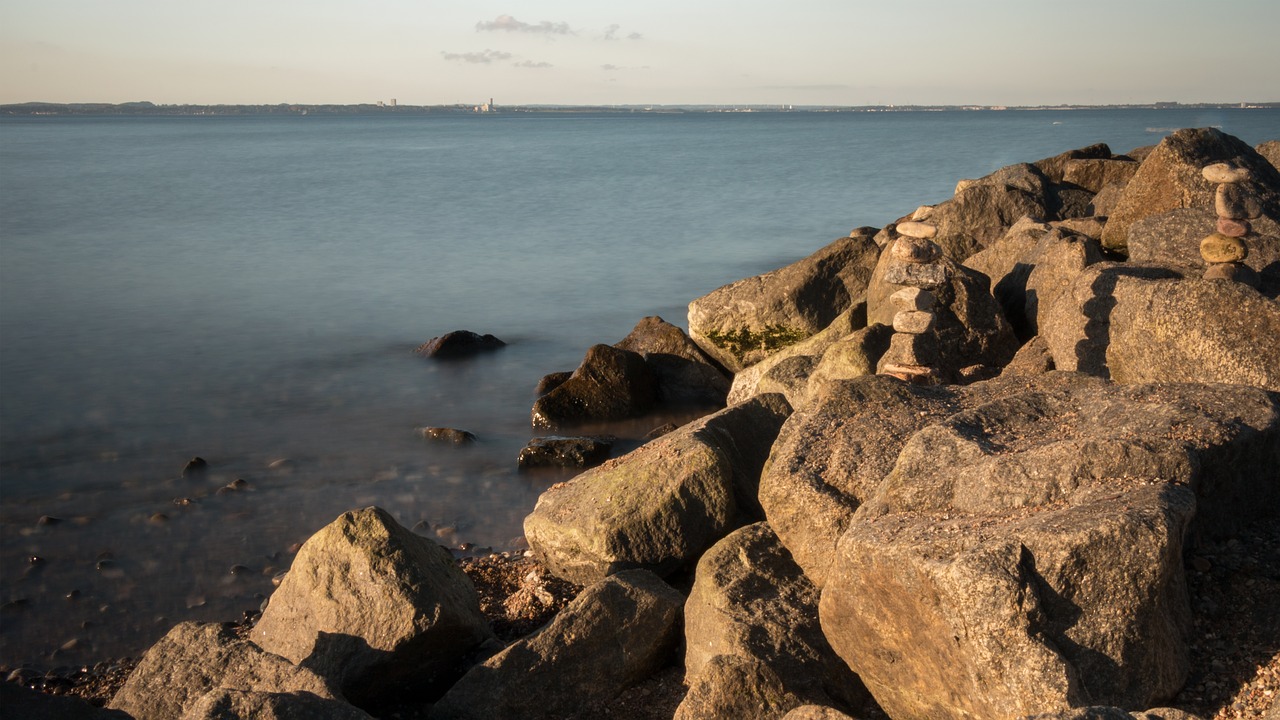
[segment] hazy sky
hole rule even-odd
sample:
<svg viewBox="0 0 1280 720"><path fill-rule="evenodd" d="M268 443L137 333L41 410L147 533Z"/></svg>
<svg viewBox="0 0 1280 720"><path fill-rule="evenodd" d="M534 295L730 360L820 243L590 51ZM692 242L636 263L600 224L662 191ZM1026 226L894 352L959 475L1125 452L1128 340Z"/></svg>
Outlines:
<svg viewBox="0 0 1280 720"><path fill-rule="evenodd" d="M1280 0L1227 0L760 0L504 0L500 3L445 0L0 0L0 101L205 103L354 103L396 99L402 104L480 103L492 96L498 104L552 103L1005 104L1280 101Z"/></svg>

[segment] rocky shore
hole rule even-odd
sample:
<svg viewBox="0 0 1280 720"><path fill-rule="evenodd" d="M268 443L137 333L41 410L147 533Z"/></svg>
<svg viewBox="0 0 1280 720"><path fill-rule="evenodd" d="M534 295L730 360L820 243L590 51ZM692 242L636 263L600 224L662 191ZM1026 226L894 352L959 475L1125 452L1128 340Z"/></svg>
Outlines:
<svg viewBox="0 0 1280 720"><path fill-rule="evenodd" d="M719 288L689 304L688 330L647 317L621 342L591 346L577 370L548 375L530 412L537 462L589 468L544 492L524 523L529 550L462 560L376 506L346 512L305 542L261 612L236 625L181 623L135 663L109 663L59 677L13 668L3 686L5 716L112 718L893 718L1236 718L1280 715L1280 349L1280 140L1252 147L1215 129L1188 129L1122 155L1097 144L958 183L954 197L875 228L859 228L792 265ZM634 450L612 457L597 429L672 408L709 407L715 410L683 426L657 429Z"/></svg>

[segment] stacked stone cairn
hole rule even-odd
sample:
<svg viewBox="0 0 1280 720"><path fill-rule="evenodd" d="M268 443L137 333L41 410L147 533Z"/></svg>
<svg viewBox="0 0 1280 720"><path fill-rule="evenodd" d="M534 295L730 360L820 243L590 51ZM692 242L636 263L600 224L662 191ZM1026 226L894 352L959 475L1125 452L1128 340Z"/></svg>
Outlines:
<svg viewBox="0 0 1280 720"><path fill-rule="evenodd" d="M942 248L930 239L938 233L936 227L924 222L912 221L898 224L896 230L900 236L890 250L892 262L886 270L885 281L906 287L890 296L890 302L897 310L893 320L894 333L888 350L879 363L879 372L913 383L932 384L940 381L938 369L939 349L934 308L938 299L932 290L948 282L951 274L950 268L940 261Z"/></svg>
<svg viewBox="0 0 1280 720"><path fill-rule="evenodd" d="M1204 275L1204 279L1219 279L1237 281L1255 288L1259 286L1258 273L1242 262L1248 257L1248 248L1245 239L1252 230L1249 220L1261 217L1262 204L1244 183L1251 178L1249 169L1236 167L1228 163L1216 163L1203 167L1202 174L1205 179L1217 184L1215 196L1216 230L1201 241L1200 252L1208 267Z"/></svg>

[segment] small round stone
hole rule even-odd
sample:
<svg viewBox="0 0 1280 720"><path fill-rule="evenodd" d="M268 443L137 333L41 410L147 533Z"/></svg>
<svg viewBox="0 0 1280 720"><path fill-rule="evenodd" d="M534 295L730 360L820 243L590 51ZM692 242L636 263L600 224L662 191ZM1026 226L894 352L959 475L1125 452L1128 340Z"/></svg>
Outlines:
<svg viewBox="0 0 1280 720"><path fill-rule="evenodd" d="M1251 226L1248 220L1219 217L1217 220L1216 229L1217 233L1228 237L1239 238L1248 234L1251 230Z"/></svg>
<svg viewBox="0 0 1280 720"><path fill-rule="evenodd" d="M912 264L927 264L938 258L941 252L937 244L927 239L904 236L896 241L891 250L891 257L902 262Z"/></svg>
<svg viewBox="0 0 1280 720"><path fill-rule="evenodd" d="M893 319L893 328L897 333L920 334L926 333L933 329L936 319L934 313L919 311L903 311L896 314Z"/></svg>
<svg viewBox="0 0 1280 720"><path fill-rule="evenodd" d="M927 239L935 237L937 233L937 227L928 223L916 221L908 221L900 223L896 226L896 231L901 235L919 239Z"/></svg>
<svg viewBox="0 0 1280 720"><path fill-rule="evenodd" d="M1241 263L1218 263L1210 266L1203 275L1205 280L1224 280L1237 282L1256 289L1260 286L1260 279L1258 273L1248 266Z"/></svg>
<svg viewBox="0 0 1280 720"><path fill-rule="evenodd" d="M1215 194L1215 207L1216 213L1220 218L1237 219L1250 219L1259 217L1262 212L1262 206L1256 195L1245 186L1232 184L1222 184L1217 187Z"/></svg>
<svg viewBox="0 0 1280 720"><path fill-rule="evenodd" d="M1242 261L1248 256L1248 248L1243 241L1237 238L1217 233L1213 233L1202 240L1200 246L1200 254L1207 263L1230 263Z"/></svg>
<svg viewBox="0 0 1280 720"><path fill-rule="evenodd" d="M1246 168L1237 167L1230 163L1222 162L1205 166L1202 170L1203 177L1210 182L1217 183L1234 183L1246 181L1251 177L1250 171Z"/></svg>

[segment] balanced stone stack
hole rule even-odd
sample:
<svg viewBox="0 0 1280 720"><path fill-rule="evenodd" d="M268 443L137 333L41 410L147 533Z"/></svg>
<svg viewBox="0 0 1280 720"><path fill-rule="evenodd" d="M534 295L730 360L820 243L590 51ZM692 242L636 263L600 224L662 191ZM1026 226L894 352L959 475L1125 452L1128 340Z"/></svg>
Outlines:
<svg viewBox="0 0 1280 720"><path fill-rule="evenodd" d="M889 349L879 362L879 372L910 382L930 384L938 381L939 342L935 331L936 317L933 311L937 299L932 290L948 282L949 274L947 266L938 261L941 256L941 247L930 239L938 233L936 227L925 222L912 221L898 224L896 230L901 236L890 250L893 263L886 269L885 280L894 284L908 286L890 296L890 302L897 311L893 319L894 334L891 338Z"/></svg>
<svg viewBox="0 0 1280 720"><path fill-rule="evenodd" d="M1201 255L1208 266L1203 278L1232 280L1256 288L1260 285L1257 273L1243 262L1249 254L1245 240L1252 229L1249 221L1262 215L1262 207L1257 197L1243 183L1251 178L1248 168L1240 168L1228 163L1214 163L1203 168L1202 172L1204 179L1217 184L1215 196L1215 208L1217 216L1216 231L1203 239L1200 246Z"/></svg>

